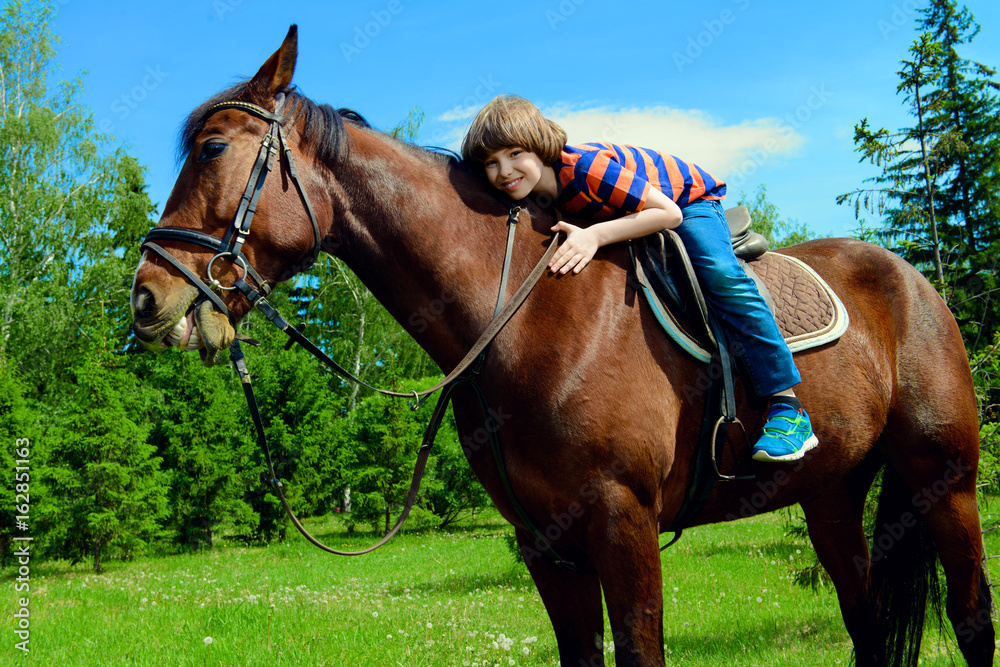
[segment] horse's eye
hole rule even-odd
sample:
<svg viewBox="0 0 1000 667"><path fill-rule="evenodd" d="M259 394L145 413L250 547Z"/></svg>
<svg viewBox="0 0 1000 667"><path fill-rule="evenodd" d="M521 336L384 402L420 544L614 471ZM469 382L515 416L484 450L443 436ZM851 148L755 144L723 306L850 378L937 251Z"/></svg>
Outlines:
<svg viewBox="0 0 1000 667"><path fill-rule="evenodd" d="M210 141L205 143L202 148L199 158L199 161L204 162L217 157L223 153L227 149L227 144L219 142L214 142Z"/></svg>

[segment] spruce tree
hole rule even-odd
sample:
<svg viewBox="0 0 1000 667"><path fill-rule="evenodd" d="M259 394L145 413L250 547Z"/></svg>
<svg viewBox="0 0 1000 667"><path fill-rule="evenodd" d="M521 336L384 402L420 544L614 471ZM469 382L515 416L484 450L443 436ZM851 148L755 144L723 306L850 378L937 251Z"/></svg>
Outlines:
<svg viewBox="0 0 1000 667"><path fill-rule="evenodd" d="M40 472L46 487L45 524L55 554L77 560L92 557L96 573L102 571L102 560L109 552L125 558L131 557L161 532L160 522L166 513L166 478L161 469L162 458L155 456L155 448L148 443L147 407L135 377L125 366L122 356L112 351L102 329L88 331L90 345L86 353L72 369L77 388L66 429L48 448L49 459Z"/></svg>
<svg viewBox="0 0 1000 667"><path fill-rule="evenodd" d="M956 49L976 38L980 28L967 8L958 6L954 0L933 0L922 12L921 29L941 46L937 65L939 86L930 93L931 113L927 120L929 130L949 139L941 144L941 171L945 175L937 192L937 208L942 218L949 221L945 243L957 250L950 282L949 302L963 327L970 349L977 350L990 343L999 325L996 272L1000 243L1000 101L997 96L996 71L980 63L961 58Z"/></svg>
<svg viewBox="0 0 1000 667"><path fill-rule="evenodd" d="M914 126L894 132L873 129L864 118L856 127L855 141L862 158L882 168L882 174L874 178L875 187L857 189L838 198L839 203L853 202L858 216L862 207L884 215L883 226L877 230L877 237L923 271L934 282L957 318L970 351L989 345L1000 325L1000 306L996 273L1000 239L1000 102L993 68L961 57L957 49L973 40L980 29L970 12L952 0L931 0L918 25L922 32L910 48L911 59L902 61L898 91L902 94L916 122Z"/></svg>

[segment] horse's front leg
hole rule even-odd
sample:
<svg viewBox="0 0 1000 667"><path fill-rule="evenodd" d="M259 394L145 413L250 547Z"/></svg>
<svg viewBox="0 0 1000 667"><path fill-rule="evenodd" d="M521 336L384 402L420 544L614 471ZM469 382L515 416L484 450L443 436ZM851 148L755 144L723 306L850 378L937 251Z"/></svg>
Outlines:
<svg viewBox="0 0 1000 667"><path fill-rule="evenodd" d="M662 579L658 538L658 526L654 510L638 501L628 489L621 488L611 510L606 509L593 518L588 541L604 593L615 646L616 666L621 667L656 667L664 665Z"/></svg>
<svg viewBox="0 0 1000 667"><path fill-rule="evenodd" d="M600 583L594 569L570 570L554 563L548 555L539 551L536 542L527 531L517 528L516 533L526 564L539 592L555 631L560 657L560 664L575 667L603 667L603 615Z"/></svg>

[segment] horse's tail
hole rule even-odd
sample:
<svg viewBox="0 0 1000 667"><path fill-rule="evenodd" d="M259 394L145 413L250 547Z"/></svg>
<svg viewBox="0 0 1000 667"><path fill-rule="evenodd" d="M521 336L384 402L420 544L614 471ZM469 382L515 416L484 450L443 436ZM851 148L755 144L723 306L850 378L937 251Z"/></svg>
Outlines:
<svg viewBox="0 0 1000 667"><path fill-rule="evenodd" d="M940 619L941 615L941 592L938 577L936 548L924 515L915 508L912 493L898 473L887 465L884 471L878 502L872 548L872 564L870 575L869 600L876 619L876 664L892 667L917 667L928 601Z"/></svg>

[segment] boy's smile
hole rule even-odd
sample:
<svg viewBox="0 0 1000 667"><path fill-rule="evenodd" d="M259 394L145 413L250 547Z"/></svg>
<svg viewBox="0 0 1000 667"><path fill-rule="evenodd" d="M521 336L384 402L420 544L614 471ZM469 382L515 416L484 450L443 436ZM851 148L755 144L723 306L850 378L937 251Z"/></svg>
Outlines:
<svg viewBox="0 0 1000 667"><path fill-rule="evenodd" d="M487 178L491 185L507 194L517 202L532 193L547 193L553 198L557 195L554 170L544 165L536 153L517 147L498 149L484 159L484 167Z"/></svg>

